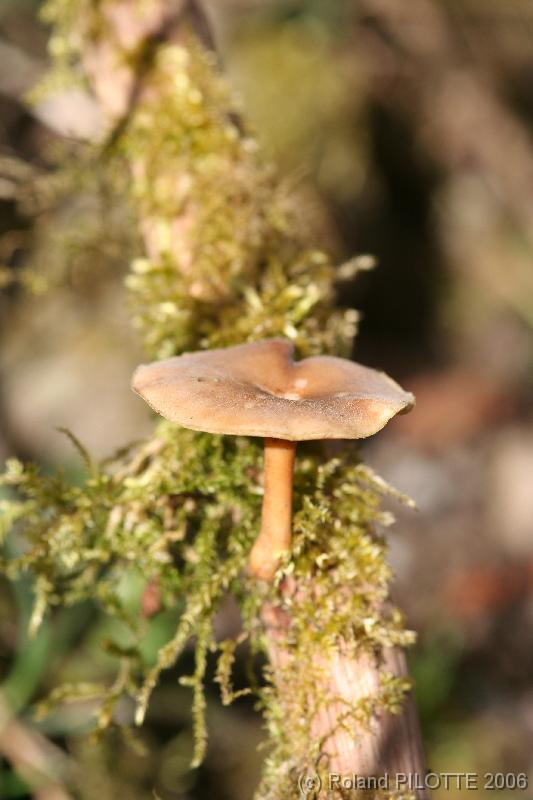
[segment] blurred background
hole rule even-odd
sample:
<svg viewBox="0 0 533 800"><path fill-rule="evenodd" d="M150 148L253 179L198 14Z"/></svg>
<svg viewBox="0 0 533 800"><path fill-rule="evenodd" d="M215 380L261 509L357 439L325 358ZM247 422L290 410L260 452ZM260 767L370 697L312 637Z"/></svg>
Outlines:
<svg viewBox="0 0 533 800"><path fill-rule="evenodd" d="M419 513L393 508L399 521L390 533L395 598L420 638L410 657L430 767L433 771L526 773L533 785L533 5L527 0L286 0L219 0L210 4L224 65L263 146L313 211L318 241L342 260L363 252L375 255L379 266L342 285L338 303L362 310L362 323L353 354L361 362L385 369L417 395L417 409L362 447L365 459L385 478L417 501ZM37 0L0 0L0 281L6 285L0 300L0 460L11 454L75 474L80 469L69 442L54 429L66 425L99 457L150 431L146 409L129 391L129 376L142 355L125 306L123 283L130 253L122 217L94 200L94 187L84 188L60 208L50 203L57 155L76 166L76 146L49 127L50 108L29 106L24 96L47 69L47 30L39 20ZM216 687L209 691L210 746L205 766L190 773L189 693L166 673L143 732L135 741L111 733L102 743L86 739L91 703L68 707L38 722L32 715L37 700L62 681L106 679L112 663L99 645L108 632L93 608L81 607L55 613L33 641L24 632L32 597L30 584L1 581L0 595L0 797L66 800L62 788L37 789L30 770L13 770L13 748L33 753L53 770L75 770L82 775L80 798L243 799L251 797L260 770L261 721L247 700L221 710ZM19 270L35 292L30 296L10 285L11 272ZM488 797L531 797L533 790L480 791ZM18 713L19 728L1 729L7 704ZM163 618L151 647L171 634L174 620ZM434 797L459 800L472 794L454 787ZM70 238L67 264L62 243L66 231Z"/></svg>

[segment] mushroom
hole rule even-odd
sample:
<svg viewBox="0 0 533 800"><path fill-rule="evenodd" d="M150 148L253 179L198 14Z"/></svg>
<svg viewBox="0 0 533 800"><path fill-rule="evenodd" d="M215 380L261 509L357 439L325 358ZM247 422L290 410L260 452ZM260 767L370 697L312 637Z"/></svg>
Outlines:
<svg viewBox="0 0 533 800"><path fill-rule="evenodd" d="M293 361L294 345L281 337L231 347L197 352L141 366L134 373L132 387L158 414L187 428L215 434L247 435L265 438L264 493L260 533L251 550L249 568L252 575L264 580L272 580L282 557L291 547L292 484L296 442L300 440L362 438L377 433L395 414L408 412L414 406L414 397L385 374L345 359L329 356L313 356L297 362Z"/></svg>

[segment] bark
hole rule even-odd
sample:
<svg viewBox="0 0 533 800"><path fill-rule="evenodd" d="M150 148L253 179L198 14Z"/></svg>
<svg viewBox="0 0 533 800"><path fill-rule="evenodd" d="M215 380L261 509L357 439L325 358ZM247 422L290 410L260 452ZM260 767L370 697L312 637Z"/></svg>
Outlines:
<svg viewBox="0 0 533 800"><path fill-rule="evenodd" d="M158 49L165 44L183 44L186 40L186 32L193 32L206 49L214 51L214 43L207 20L196 0L151 0L141 3L136 0L117 0L102 6L103 25L101 34L85 43L82 52L83 66L103 114L107 133L105 149L109 149L120 138L138 107L144 104L149 110L152 100L157 106L158 92L158 77L152 68ZM178 270L185 275L192 274L194 257L193 226L196 211L190 192L192 180L189 172L179 172L168 177L174 184L174 198L180 198L182 211L173 219L171 242L161 243L160 219L156 211L145 209L140 211L139 227L147 256L155 262L165 258L168 253L172 255ZM190 282L189 294L197 299L211 301L226 293L226 286L220 292L214 290L209 281L199 278ZM147 163L141 156L130 162L129 169L134 187L145 183Z"/></svg>
<svg viewBox="0 0 533 800"><path fill-rule="evenodd" d="M382 710L371 716L369 724L358 724L348 715L347 708L362 702L367 703L380 695L380 674L387 672L396 677L409 678L404 650L397 647L384 648L378 653L362 652L356 656L341 642L333 656L325 658L318 650L312 661L324 677L316 688L317 695L325 698L317 709L314 699L309 697L308 706L312 713L311 728L313 741L324 741L323 750L327 773L340 776L387 777L389 788L394 789L401 776L413 776L414 786L421 781L426 772L426 764L415 703L411 691L405 695L403 704L398 714ZM294 707L295 687L275 678L287 665L290 656L284 644L285 635L290 625L290 615L278 608L270 606L264 610L263 617L270 661L274 670L274 677L287 725L291 728L306 710ZM413 793L417 800L427 800L429 793L426 789L416 789ZM331 797L323 787L324 797ZM297 586L291 589L297 593ZM302 770L310 769L308 764Z"/></svg>

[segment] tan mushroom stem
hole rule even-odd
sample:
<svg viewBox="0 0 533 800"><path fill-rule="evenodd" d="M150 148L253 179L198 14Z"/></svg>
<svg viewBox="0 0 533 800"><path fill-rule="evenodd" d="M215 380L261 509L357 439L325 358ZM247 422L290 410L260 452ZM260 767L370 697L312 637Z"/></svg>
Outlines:
<svg viewBox="0 0 533 800"><path fill-rule="evenodd" d="M282 555L290 550L292 529L292 490L296 442L279 439L265 438L264 472L264 491L261 527L259 535L251 550L249 562L249 573L262 580L271 581L274 577Z"/></svg>

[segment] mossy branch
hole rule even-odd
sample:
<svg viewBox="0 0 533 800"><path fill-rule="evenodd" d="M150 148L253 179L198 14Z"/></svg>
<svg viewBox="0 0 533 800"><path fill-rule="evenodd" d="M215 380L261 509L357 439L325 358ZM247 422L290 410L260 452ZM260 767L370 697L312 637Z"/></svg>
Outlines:
<svg viewBox="0 0 533 800"><path fill-rule="evenodd" d="M16 461L9 462L0 483L9 493L2 502L1 532L18 543L18 553L1 565L11 579L29 571L34 575L36 596L31 626L34 631L53 607L91 600L124 627L124 642L112 644L119 663L116 682L107 690L98 722L102 727L112 723L116 703L126 691L138 701L136 721L141 722L162 670L173 667L190 640L196 638L196 668L192 678L196 765L204 755L206 738L203 687L209 649L220 649L216 678L225 704L244 692L233 692L230 676L237 641L213 642L213 619L227 591L232 593L241 607L244 630L253 652L272 648L261 614L271 605L291 616L282 638L283 661L267 671L268 686L259 690L269 730L270 749L260 797L294 796L294 774L303 759L319 762L329 731L314 737L314 724L325 696L318 691L329 657L338 654L340 641L349 659L412 643L401 614L387 603L391 576L383 531L393 520L382 504L384 496L399 496L359 460L350 446L341 457L325 461L318 449L303 446L295 474L294 545L271 588L262 588L245 576L247 558L259 526L261 455L256 441L194 433L160 422L150 438L97 465L74 435L67 432L87 469L79 486ZM212 57L186 29L177 44L158 43L128 114L105 145L80 150L76 175L99 168L107 203L121 211L125 224L137 220L126 249L136 252L126 281L134 325L141 334L148 354L156 357L281 335L294 340L299 356L320 353L348 354L356 330L357 312L336 309L336 266L311 240L296 197L264 159ZM94 89L101 77L87 67L87 47L100 47L134 79L142 49L123 50L113 0L48 0L42 13L52 27L51 50L58 72L84 81ZM137 608L126 607L120 590L125 574L147 577L159 585L162 610L172 610L178 619L174 636L159 651L154 664L147 664L140 649L147 624ZM363 727L380 711L399 712L407 687L406 678L383 670L376 695L342 707L338 728ZM286 712L280 681L292 689L291 707L302 710L289 737L283 723ZM130 0L132 12L139 13L138 0ZM68 690L50 699L67 699Z"/></svg>

